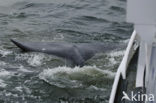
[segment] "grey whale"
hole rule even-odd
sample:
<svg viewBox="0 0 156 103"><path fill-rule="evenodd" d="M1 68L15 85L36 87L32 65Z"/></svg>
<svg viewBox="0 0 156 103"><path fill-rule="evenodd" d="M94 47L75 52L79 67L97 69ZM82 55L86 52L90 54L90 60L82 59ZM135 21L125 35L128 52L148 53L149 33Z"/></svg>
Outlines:
<svg viewBox="0 0 156 103"><path fill-rule="evenodd" d="M20 41L13 39L10 40L18 47L24 51L29 52L40 52L50 54L67 59L71 61L77 66L83 66L85 61L89 59L95 55L97 53L107 52L108 51L113 50L119 46L117 44L113 44L103 43L73 43L57 42L28 42Z"/></svg>

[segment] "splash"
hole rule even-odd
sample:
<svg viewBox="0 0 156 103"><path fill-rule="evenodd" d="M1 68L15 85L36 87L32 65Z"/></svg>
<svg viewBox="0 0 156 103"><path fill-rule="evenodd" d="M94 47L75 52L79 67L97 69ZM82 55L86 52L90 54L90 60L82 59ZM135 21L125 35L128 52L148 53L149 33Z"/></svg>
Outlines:
<svg viewBox="0 0 156 103"><path fill-rule="evenodd" d="M59 67L51 69L44 70L41 74L40 72L39 78L53 85L63 88L69 87L70 88L80 88L82 87L94 85L95 86L99 84L99 85L103 82L101 81L105 81L105 79L112 79L114 77L115 73L107 70L102 70L98 68L95 66L85 66L81 68L79 67L72 68L68 67L63 66L65 67Z"/></svg>

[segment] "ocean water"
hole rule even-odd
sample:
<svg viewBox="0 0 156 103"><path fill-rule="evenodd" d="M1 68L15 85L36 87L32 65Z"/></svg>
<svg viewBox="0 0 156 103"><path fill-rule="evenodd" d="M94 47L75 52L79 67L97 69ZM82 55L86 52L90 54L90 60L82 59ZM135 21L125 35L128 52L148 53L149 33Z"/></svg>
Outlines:
<svg viewBox="0 0 156 103"><path fill-rule="evenodd" d="M110 93L113 82L114 77L118 66L124 54L125 48L120 49L111 51L106 53L101 53L96 55L92 58L86 62L84 67L72 67L69 62L63 59L50 55L39 53L25 53L23 52L13 44L10 41L11 38L14 38L25 41L43 41L60 42L83 43L100 42L117 43L120 45L127 45L129 39L133 30L133 25L126 23L126 0L0 0L0 103L108 103Z"/></svg>

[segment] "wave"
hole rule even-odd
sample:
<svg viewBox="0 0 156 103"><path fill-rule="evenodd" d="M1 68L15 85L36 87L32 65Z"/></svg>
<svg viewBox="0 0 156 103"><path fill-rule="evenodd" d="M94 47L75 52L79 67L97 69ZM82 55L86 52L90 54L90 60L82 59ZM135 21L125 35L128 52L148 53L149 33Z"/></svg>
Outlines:
<svg viewBox="0 0 156 103"><path fill-rule="evenodd" d="M92 85L93 86L98 86L102 84L100 83L105 83L101 81L103 81L112 79L115 75L115 73L107 70L102 70L98 68L95 66L86 66L79 68L81 67L76 67L72 68L64 66L65 67L59 67L51 69L47 69L42 72L39 74L39 78L52 85L54 85L61 88L82 88L87 86L88 87Z"/></svg>

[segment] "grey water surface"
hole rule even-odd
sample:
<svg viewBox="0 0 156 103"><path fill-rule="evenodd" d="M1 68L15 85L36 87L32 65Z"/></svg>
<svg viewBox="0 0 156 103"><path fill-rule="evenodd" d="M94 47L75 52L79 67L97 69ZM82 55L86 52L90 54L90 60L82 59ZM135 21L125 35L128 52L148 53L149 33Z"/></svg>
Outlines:
<svg viewBox="0 0 156 103"><path fill-rule="evenodd" d="M131 34L133 30L133 26L125 22L126 16L126 0L1 0L0 3L0 103L108 103L109 97L111 90L115 73L120 62L123 56L125 49L120 49L112 51L105 53L98 54L86 62L84 67L71 67L69 62L63 59L50 55L39 53L27 53L23 52L10 42L10 38L14 38L25 41L37 41L66 42L77 43L106 42L111 44L113 43L117 43L120 45L127 44Z"/></svg>

